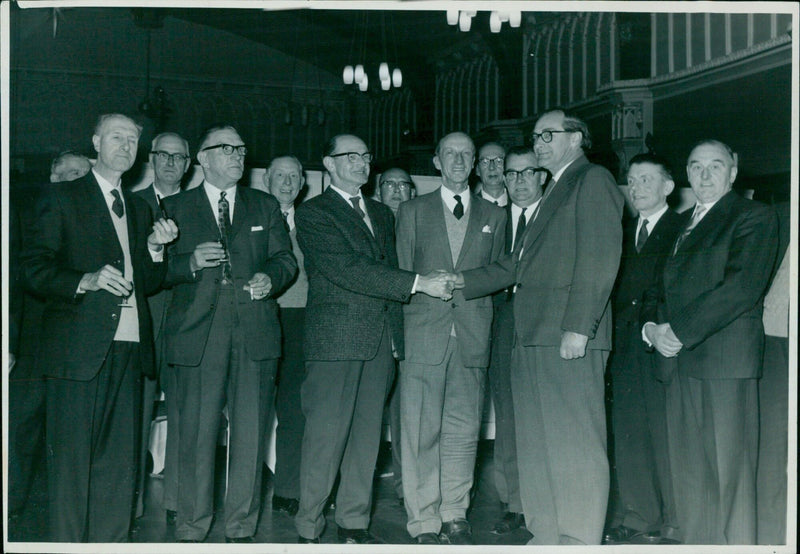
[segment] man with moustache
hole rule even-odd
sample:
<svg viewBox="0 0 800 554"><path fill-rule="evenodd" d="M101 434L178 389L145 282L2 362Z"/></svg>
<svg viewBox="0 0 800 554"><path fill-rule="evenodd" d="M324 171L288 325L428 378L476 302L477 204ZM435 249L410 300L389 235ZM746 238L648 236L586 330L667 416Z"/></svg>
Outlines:
<svg viewBox="0 0 800 554"><path fill-rule="evenodd" d="M692 149L687 162L687 177L698 202L687 214L653 295L648 295L648 318L641 335L658 350L659 377L667 383L666 414L670 467L679 529L685 544L756 544L756 467L759 437L758 380L761 376L764 341L763 300L777 252L778 225L774 209L741 197L732 190L738 171L736 156L728 145L716 140L702 140Z"/></svg>
<svg viewBox="0 0 800 554"><path fill-rule="evenodd" d="M175 370L179 426L178 503L175 537L180 542L203 542L214 517L213 501L216 446L222 411L226 406L229 428L227 485L224 530L227 543L253 542L259 515L267 423L280 348L280 329L275 298L296 275L297 267L277 200L264 192L237 185L243 174L246 148L235 127L218 125L205 132L196 157L205 174L202 185L164 200L165 210L180 224L180 237L170 247L170 263L165 285L173 287L165 324L166 360Z"/></svg>
<svg viewBox="0 0 800 554"><path fill-rule="evenodd" d="M670 254L682 220L680 216L668 207L667 198L675 188L667 160L653 154L645 153L634 156L630 162L627 178L629 198L639 217L631 219L623 230L623 249L620 268L612 298L614 321L614 346L609 365L612 383L613 398L611 419L614 438L614 456L619 493L618 508L611 528L604 535L604 543L629 542L635 535L655 544L677 541L674 500L669 475L665 413L665 387L656 378L653 354L646 351L641 342L641 317L645 292L655 284L666 259Z"/></svg>
<svg viewBox="0 0 800 554"><path fill-rule="evenodd" d="M486 369L489 359L492 302L490 296L466 301L458 291L450 303L417 295L404 307L406 356L400 367L403 485L409 534L421 544L473 544L472 529L465 516L469 506L485 390ZM475 158L475 148L470 136L455 131L439 140L432 163L441 173L442 185L438 190L402 204L398 212L397 249L400 268L421 273L442 267L452 273L492 263L504 252L506 217L504 211L481 198L470 196L468 181Z"/></svg>
<svg viewBox="0 0 800 554"><path fill-rule="evenodd" d="M159 396L159 387L164 392L168 429L165 455L162 505L166 513L166 523L174 526L177 508L177 468L179 436L178 413L175 398L175 373L164 361L162 325L171 294L166 288L147 298L153 322L155 345L156 377L144 379L142 413L142 445L140 451L140 468L136 517L143 516L146 475L146 462L154 405ZM156 136L151 142L150 161L153 172L153 184L134 193L147 202L154 219L161 217L163 208L162 199L180 193L182 180L191 164L188 142L175 132L165 132Z"/></svg>
<svg viewBox="0 0 800 554"><path fill-rule="evenodd" d="M404 352L401 304L416 292L450 299L454 277L441 271L422 275L398 269L394 237L394 219L389 208L362 195L361 188L368 180L372 155L360 137L346 134L333 137L324 149L323 164L331 179L331 185L322 194L303 203L296 211L297 238L304 255L309 284L304 340L306 375L301 392L303 413L306 419L301 458L300 506L295 521L300 543L318 543L325 525L324 508L338 472L341 476L335 505L339 542L351 544L365 544L381 542L368 531L372 493L372 482L380 439L382 414L394 367L393 350L401 360Z"/></svg>
<svg viewBox="0 0 800 554"><path fill-rule="evenodd" d="M506 152L504 148L499 144L495 142L490 142L483 145L479 150L475 172L480 180L477 194L484 199L500 207L506 207L509 201L503 177L504 163Z"/></svg>
<svg viewBox="0 0 800 554"><path fill-rule="evenodd" d="M276 458L272 509L295 517L299 506L300 488L300 465L304 420L301 407L300 392L305 372L303 352L303 330L308 288L308 279L305 271L302 252L297 242L297 230L295 224L295 203L306 182L300 160L293 156L281 156L272 160L263 177L263 183L266 190L278 200L283 218L286 223L292 247L298 266L297 276L288 289L277 298L282 339L282 354L279 366L276 400L276 409L278 424L276 431Z"/></svg>
<svg viewBox="0 0 800 554"><path fill-rule="evenodd" d="M92 141L98 157L94 168L82 178L48 189L38 204L33 225L23 233L22 273L30 289L46 298L37 366L46 377L48 485L51 540L62 542L127 542L134 499L138 448L139 406L141 399L141 374L153 374L152 326L145 296L160 286L164 273L163 248L178 235L174 222L162 219L153 224L149 209L141 200L121 189L121 175L134 164L141 127L123 114L106 114L99 118Z"/></svg>
<svg viewBox="0 0 800 554"><path fill-rule="evenodd" d="M493 456L494 463L493 470L495 487L504 509L504 516L492 527L492 533L499 535L507 534L525 526L520 490L516 446L514 414L510 375L511 357L514 334L513 288L493 294L494 314L491 356L488 371L488 380L495 412L495 434ZM542 188L549 176L547 171L539 167L535 152L529 147L521 146L510 149L505 159L504 180L510 202L506 208L507 218L505 248L505 253L509 255L520 242L528 222L536 211L542 196Z"/></svg>
<svg viewBox="0 0 800 554"><path fill-rule="evenodd" d="M602 537L609 487L604 398L604 371L611 344L611 319L608 304L619 263L622 238L621 219L624 200L611 174L603 167L590 163L583 152L591 146L591 136L585 121L561 109L552 109L538 117L531 137L539 164L552 173L552 179L515 252L486 267L463 272L464 297L473 298L513 285L515 342L512 353L511 379L522 506L528 530L534 535L529 544L600 544Z"/></svg>

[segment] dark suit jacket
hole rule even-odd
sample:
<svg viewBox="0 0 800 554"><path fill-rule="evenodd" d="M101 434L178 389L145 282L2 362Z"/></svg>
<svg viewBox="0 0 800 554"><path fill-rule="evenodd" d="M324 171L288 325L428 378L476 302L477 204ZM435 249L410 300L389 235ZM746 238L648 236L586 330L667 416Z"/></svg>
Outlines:
<svg viewBox="0 0 800 554"><path fill-rule="evenodd" d="M239 323L244 332L245 347L251 359L257 361L278 358L280 354L280 330L275 299L296 274L297 266L277 201L271 196L261 191L237 185L235 205L228 241L234 292L237 300ZM204 352L220 289L221 267L202 269L193 274L190 268L190 258L199 243L219 240L219 229L203 185L163 199L166 211L179 227L179 238L169 246L170 260L165 286L172 286L172 295L165 324L166 363L187 366L199 366ZM244 287L257 271L267 274L271 278L272 288L267 298L253 302Z"/></svg>
<svg viewBox="0 0 800 554"><path fill-rule="evenodd" d="M778 227L774 210L757 202L745 199L731 190L713 206L684 241L677 253L666 261L657 298L657 323L669 322L673 331L684 346L676 358L659 357L662 376L666 381L674 371L699 379L754 378L760 376L764 337L762 319L764 296L777 251Z"/></svg>
<svg viewBox="0 0 800 554"><path fill-rule="evenodd" d="M121 311L120 298L102 290L76 294L77 289L83 274L96 271L107 264L121 267L123 253L101 190L91 171L77 181L61 183L46 190L37 207L34 226L26 231L23 238L22 271L30 288L47 299L42 320L41 347L37 364L45 375L64 379L91 380L100 369L115 335ZM152 225L150 211L143 201L126 191L122 191L126 208L131 258L133 267L143 373L153 375L153 339L151 318L145 296L158 288L164 276L165 263L153 263L146 244Z"/></svg>
<svg viewBox="0 0 800 554"><path fill-rule="evenodd" d="M444 213L447 208L441 198L441 191L437 190L401 204L398 211L397 232L397 254L400 268L422 274L438 269L456 272L486 265L498 259L505 249L506 211L477 196L471 198L466 232L458 260L453 261ZM448 302L422 294L414 296L404 308L406 344L412 346L406 354L406 361L437 366L444 359L452 327L454 325L464 367L486 367L489 361L490 333L492 318L492 298L484 297L466 301L460 291L455 291L452 300Z"/></svg>
<svg viewBox="0 0 800 554"><path fill-rule="evenodd" d="M388 322L395 350L402 360L404 349L402 303L409 299L416 274L398 269L394 235L394 217L388 207L368 198L364 198L374 235L348 202L329 186L322 194L303 203L297 209L295 217L298 242L304 254L309 286L305 325L304 350L306 360L370 360L376 355L385 324Z"/></svg>
<svg viewBox="0 0 800 554"><path fill-rule="evenodd" d="M562 331L570 331L589 336L587 349L610 350L612 337L609 298L617 273L621 251L622 235L621 221L624 199L614 179L608 171L581 156L567 168L543 200L537 219L527 225L521 245L515 246L515 252L486 267L464 272L465 284L464 297L474 298L516 283L517 290L514 296L515 331L525 346L560 346ZM518 259L520 246L523 255Z"/></svg>

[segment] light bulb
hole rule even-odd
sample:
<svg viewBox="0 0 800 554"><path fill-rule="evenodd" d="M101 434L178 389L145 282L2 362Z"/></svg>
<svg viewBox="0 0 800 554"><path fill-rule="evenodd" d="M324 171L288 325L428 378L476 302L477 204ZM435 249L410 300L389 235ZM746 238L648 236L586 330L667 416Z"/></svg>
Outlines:
<svg viewBox="0 0 800 554"><path fill-rule="evenodd" d="M402 74L400 68L395 68L392 73L392 83L395 88L400 88L402 85Z"/></svg>
<svg viewBox="0 0 800 554"><path fill-rule="evenodd" d="M359 90L362 91L367 91L368 89L368 76L364 73L363 77L359 83Z"/></svg>
<svg viewBox="0 0 800 554"><path fill-rule="evenodd" d="M390 76L388 63L384 62L382 62L379 67L379 77L381 81L388 80Z"/></svg>
<svg viewBox="0 0 800 554"><path fill-rule="evenodd" d="M391 80L387 78L388 79L381 79L381 89L385 91L389 90L391 87Z"/></svg>
<svg viewBox="0 0 800 554"><path fill-rule="evenodd" d="M501 29L502 23L496 10L491 12L489 23L491 33L499 33Z"/></svg>
<svg viewBox="0 0 800 554"><path fill-rule="evenodd" d="M352 65L346 65L343 70L343 81L345 85L349 85L353 83L354 79L354 70Z"/></svg>
<svg viewBox="0 0 800 554"><path fill-rule="evenodd" d="M513 11L509 13L509 23L510 27L515 28L519 27L521 24L521 11Z"/></svg>
<svg viewBox="0 0 800 554"><path fill-rule="evenodd" d="M459 27L460 31L465 32L469 32L471 25L471 19L467 12L461 11L459 18Z"/></svg>
<svg viewBox="0 0 800 554"><path fill-rule="evenodd" d="M459 10L447 10L446 13L447 21L448 25L456 25L459 21Z"/></svg>
<svg viewBox="0 0 800 554"><path fill-rule="evenodd" d="M354 78L355 82L360 83L365 78L365 74L363 64L359 64L355 66L354 73Z"/></svg>

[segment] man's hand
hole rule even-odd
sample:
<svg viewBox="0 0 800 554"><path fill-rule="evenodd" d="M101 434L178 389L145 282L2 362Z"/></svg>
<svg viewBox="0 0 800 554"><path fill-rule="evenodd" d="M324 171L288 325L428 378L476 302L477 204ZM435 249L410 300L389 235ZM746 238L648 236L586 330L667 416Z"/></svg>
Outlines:
<svg viewBox="0 0 800 554"><path fill-rule="evenodd" d="M158 253L163 247L163 246L170 243L176 239L178 235L178 228L172 219L164 219L162 218L155 222L153 226L153 231L148 237L147 241L149 249Z"/></svg>
<svg viewBox="0 0 800 554"><path fill-rule="evenodd" d="M267 297L272 287L271 280L268 275L259 272L254 274L254 275L248 282L248 284L243 287L245 291L249 291L252 300L260 300Z"/></svg>
<svg viewBox="0 0 800 554"><path fill-rule="evenodd" d="M190 259L190 267L192 272L207 268L219 266L225 255L225 251L219 242L205 242L197 245Z"/></svg>
<svg viewBox="0 0 800 554"><path fill-rule="evenodd" d="M585 356L586 352L586 346L588 342L588 336L577 333L568 331L564 331L561 338L560 355L562 359L569 360L581 358Z"/></svg>
<svg viewBox="0 0 800 554"><path fill-rule="evenodd" d="M79 285L79 289L83 291L96 291L102 289L114 294L115 296L126 297L130 295L133 289L132 283L126 280L120 270L110 265L106 265L94 273L86 273L82 278Z"/></svg>
<svg viewBox="0 0 800 554"><path fill-rule="evenodd" d="M448 301L452 298L452 291L454 290L457 276L442 270L436 270L424 275L420 275L417 284L416 292L422 292L430 296L440 298L441 300Z"/></svg>
<svg viewBox="0 0 800 554"><path fill-rule="evenodd" d="M659 353L666 357L675 357L683 347L682 343L673 332L669 323L659 324L649 323L644 326L644 334L650 341Z"/></svg>
<svg viewBox="0 0 800 554"><path fill-rule="evenodd" d="M462 289L465 287L465 283L463 275L463 273L459 273L455 275L456 279L454 283L454 288L457 289Z"/></svg>

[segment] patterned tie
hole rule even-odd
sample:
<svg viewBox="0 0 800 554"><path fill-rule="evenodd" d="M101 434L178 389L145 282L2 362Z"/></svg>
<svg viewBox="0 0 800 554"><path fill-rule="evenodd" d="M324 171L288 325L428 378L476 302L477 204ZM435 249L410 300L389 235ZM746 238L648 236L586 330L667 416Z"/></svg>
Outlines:
<svg viewBox="0 0 800 554"><path fill-rule="evenodd" d="M454 195L454 199L456 200L456 204L454 208L453 213L456 219L461 219L464 214L464 207L462 203L460 195Z"/></svg>
<svg viewBox="0 0 800 554"><path fill-rule="evenodd" d="M517 246L520 242L524 233L526 225L526 219L525 212L527 208L523 208L518 219L518 223L514 237L512 248Z"/></svg>
<svg viewBox="0 0 800 554"><path fill-rule="evenodd" d="M705 206L701 204L697 204L689 224L685 230L677 237L673 251L673 256L676 254L680 246L691 233L700 220L700 218L706 210Z"/></svg>
<svg viewBox="0 0 800 554"><path fill-rule="evenodd" d="M119 191L116 189L112 189L111 194L114 198L112 205L112 211L116 214L118 218L122 218L125 214L124 207Z"/></svg>
<svg viewBox="0 0 800 554"><path fill-rule="evenodd" d="M646 242L649 235L647 227L648 221L646 218L642 222L639 232L637 236L636 245L637 252L641 252L641 250Z"/></svg>
<svg viewBox="0 0 800 554"><path fill-rule="evenodd" d="M366 216L363 210L361 209L360 204L360 197L358 196L353 196L355 197L350 197L349 199L354 209L359 216L360 216L363 220Z"/></svg>
<svg viewBox="0 0 800 554"><path fill-rule="evenodd" d="M229 283L233 283L230 261L230 256L228 246L228 232L230 228L230 211L229 204L226 198L226 191L221 191L218 205L218 216L217 221L220 232L220 242L224 250L224 262L222 265L223 279Z"/></svg>

